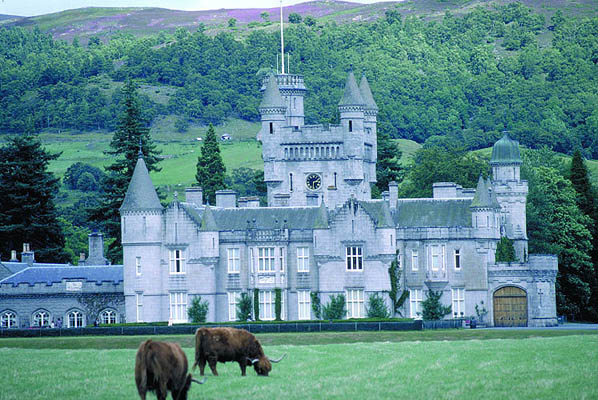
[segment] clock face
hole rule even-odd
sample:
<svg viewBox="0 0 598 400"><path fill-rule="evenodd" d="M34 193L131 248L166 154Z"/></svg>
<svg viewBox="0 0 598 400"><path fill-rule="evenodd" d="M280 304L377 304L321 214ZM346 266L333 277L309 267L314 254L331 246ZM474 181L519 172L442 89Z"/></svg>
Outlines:
<svg viewBox="0 0 598 400"><path fill-rule="evenodd" d="M321 186L321 178L318 174L314 173L312 173L306 176L306 185L308 189L312 190L316 190L320 188Z"/></svg>

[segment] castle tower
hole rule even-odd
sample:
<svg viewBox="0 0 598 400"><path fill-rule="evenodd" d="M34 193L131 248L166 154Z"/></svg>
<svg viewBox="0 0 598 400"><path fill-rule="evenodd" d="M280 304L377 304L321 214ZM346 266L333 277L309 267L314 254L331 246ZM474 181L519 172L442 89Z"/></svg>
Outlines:
<svg viewBox="0 0 598 400"><path fill-rule="evenodd" d="M480 174L474 197L472 200L470 207L472 215L472 227L477 231L475 235L478 239L485 240L490 240L497 241L500 237L500 232L499 219L497 213L500 207L496 201L494 201L488 184ZM495 259L495 253L491 251L486 254L488 262L493 263ZM482 247L488 249L494 248L493 246L488 245Z"/></svg>
<svg viewBox="0 0 598 400"><path fill-rule="evenodd" d="M360 82L359 89L365 104L364 111L364 129L365 133L364 138L364 162L369 164L369 183L372 184L376 183L377 142L377 118L378 108L371 91L371 90L364 72Z"/></svg>
<svg viewBox="0 0 598 400"><path fill-rule="evenodd" d="M304 83L303 75L283 73L274 76L286 109L285 113L286 125L300 129L304 124L304 98L307 91L306 87ZM267 89L267 83L265 80L262 89L263 90Z"/></svg>
<svg viewBox="0 0 598 400"><path fill-rule="evenodd" d="M287 111L287 108L277 85L276 77L272 74L270 74L266 83L263 96L258 109L261 117L262 127L256 138L264 144L267 140L268 135L280 134L280 128L288 125L285 115Z"/></svg>
<svg viewBox="0 0 598 400"><path fill-rule="evenodd" d="M492 191L501 207L501 235L513 239L517 258L523 262L527 260L526 202L528 190L527 181L520 180L520 167L522 162L519 150L519 143L505 134L493 147L490 163L493 172Z"/></svg>
<svg viewBox="0 0 598 400"><path fill-rule="evenodd" d="M146 321L144 310L162 310L161 299L162 290L161 267L161 246L163 227L163 210L142 155L141 151L120 210L121 218L121 232L123 251L123 268L125 307L127 311L126 321L130 322L139 321Z"/></svg>

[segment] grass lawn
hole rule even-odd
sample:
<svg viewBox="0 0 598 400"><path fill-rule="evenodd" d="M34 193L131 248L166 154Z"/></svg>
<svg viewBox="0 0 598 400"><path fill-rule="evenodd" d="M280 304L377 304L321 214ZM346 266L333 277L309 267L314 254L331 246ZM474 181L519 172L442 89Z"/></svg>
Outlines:
<svg viewBox="0 0 598 400"><path fill-rule="evenodd" d="M466 330L449 331L350 333L259 335L267 354L274 357L287 353L287 358L279 364L275 364L270 377L257 377L253 371L248 371L248 377L241 377L238 364L218 364L219 377L212 377L210 372L205 385L192 387L189 399L307 399L315 398L349 399L368 397L374 399L414 398L418 399L447 398L580 399L598 398L598 335L569 331L567 336L559 336L563 331L478 331L471 335ZM89 337L85 338L23 339L0 339L0 375L5 377L0 394L0 399L40 398L63 399L133 399L137 397L133 374L135 348L144 337ZM182 341L188 357L193 359L192 337L188 336L159 336L160 340ZM55 349L53 344L69 344L78 347L86 342L97 345L100 349ZM329 339L346 342L355 335L359 341L355 343L326 343ZM21 343L33 343L39 347L35 349L15 348ZM547 332L548 337L534 337L541 332ZM294 342L315 344L289 344ZM498 339L491 337L514 337Z"/></svg>

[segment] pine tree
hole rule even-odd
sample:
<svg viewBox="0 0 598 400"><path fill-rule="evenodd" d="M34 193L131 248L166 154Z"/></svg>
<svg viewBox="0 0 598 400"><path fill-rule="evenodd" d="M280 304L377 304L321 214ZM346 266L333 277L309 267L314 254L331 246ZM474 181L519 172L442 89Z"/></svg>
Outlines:
<svg viewBox="0 0 598 400"><path fill-rule="evenodd" d="M5 146L0 149L0 185L3 189L0 199L0 253L4 256L9 255L11 250L18 250L23 243L30 243L31 249L35 251L35 261L50 262L69 262L69 256L65 250L65 239L58 219L58 215L54 202L54 197L58 190L59 181L52 173L47 171L49 162L58 158L60 154L53 154L46 152L38 138L32 135L12 137Z"/></svg>
<svg viewBox="0 0 598 400"><path fill-rule="evenodd" d="M196 179L197 185L202 187L204 198L211 204L215 204L215 192L225 188L225 178L226 170L220 152L220 150L213 126L210 124L202 146L200 156L198 157Z"/></svg>
<svg viewBox="0 0 598 400"><path fill-rule="evenodd" d="M517 260L514 247L513 241L508 238L503 236L497 244L495 256L496 262L512 262Z"/></svg>
<svg viewBox="0 0 598 400"><path fill-rule="evenodd" d="M378 132L377 162L376 167L377 187L381 192L388 190L388 186L391 181L401 182L403 177L403 169L400 163L400 159L402 155L396 144L395 144L387 133Z"/></svg>
<svg viewBox="0 0 598 400"><path fill-rule="evenodd" d="M115 158L115 162L106 168L107 175L102 182L104 194L97 209L92 211L91 219L102 223L103 229L107 236L116 239L108 246L107 257L114 262L119 262L122 258L121 229L119 209L123 201L138 158L140 147L144 157L145 164L150 172L160 170L157 165L159 161L158 152L151 138L147 124L142 117L136 90L136 85L129 79L122 89L124 105L124 110L110 144L110 149L104 153Z"/></svg>

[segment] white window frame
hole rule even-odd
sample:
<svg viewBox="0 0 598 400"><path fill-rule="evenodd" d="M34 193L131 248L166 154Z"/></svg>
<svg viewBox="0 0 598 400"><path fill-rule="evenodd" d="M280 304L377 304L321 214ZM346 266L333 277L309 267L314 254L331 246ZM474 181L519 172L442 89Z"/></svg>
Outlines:
<svg viewBox="0 0 598 400"><path fill-rule="evenodd" d="M232 292L228 292L228 315L229 321L237 321L237 306L239 302L241 296L241 292L239 291L230 291Z"/></svg>
<svg viewBox="0 0 598 400"><path fill-rule="evenodd" d="M271 273L275 272L275 264L276 260L275 253L275 247L258 247L258 273Z"/></svg>
<svg viewBox="0 0 598 400"><path fill-rule="evenodd" d="M17 315L15 312L11 311L8 310L3 312L0 318L0 327L3 328L18 328L17 321Z"/></svg>
<svg viewBox="0 0 598 400"><path fill-rule="evenodd" d="M430 269L433 271L438 271L442 269L444 269L443 266L443 246L437 245L434 245L430 246Z"/></svg>
<svg viewBox="0 0 598 400"><path fill-rule="evenodd" d="M187 293L178 291L169 293L170 301L169 303L170 307L170 320L175 323L184 323L188 321L187 308Z"/></svg>
<svg viewBox="0 0 598 400"><path fill-rule="evenodd" d="M227 248L227 269L229 274L240 274L240 248Z"/></svg>
<svg viewBox="0 0 598 400"><path fill-rule="evenodd" d="M452 294L452 310L453 316L459 317L465 315L465 288L451 288Z"/></svg>
<svg viewBox="0 0 598 400"><path fill-rule="evenodd" d="M419 269L419 254L418 249L412 249L411 252L411 266L412 271L418 271Z"/></svg>
<svg viewBox="0 0 598 400"><path fill-rule="evenodd" d="M135 266L136 276L141 276L141 258L140 256L136 256L135 262Z"/></svg>
<svg viewBox="0 0 598 400"><path fill-rule="evenodd" d="M183 249L174 249L169 251L170 255L170 274L174 275L185 274L185 255Z"/></svg>
<svg viewBox="0 0 598 400"><path fill-rule="evenodd" d="M364 318L365 314L364 297L364 289L346 289L345 294L347 310L347 318Z"/></svg>
<svg viewBox="0 0 598 400"><path fill-rule="evenodd" d="M100 314L100 323L105 324L113 324L117 323L117 314L114 310L110 309L104 309Z"/></svg>
<svg viewBox="0 0 598 400"><path fill-rule="evenodd" d="M346 246L346 267L347 271L363 271L363 246Z"/></svg>
<svg viewBox="0 0 598 400"><path fill-rule="evenodd" d="M310 272L309 257L309 247L298 247L297 250L297 272Z"/></svg>
<svg viewBox="0 0 598 400"><path fill-rule="evenodd" d="M37 310L33 315L33 319L32 317L34 327L41 327L50 326L50 313L46 310ZM41 319L41 324L40 321L40 317Z"/></svg>
<svg viewBox="0 0 598 400"><path fill-rule="evenodd" d="M311 294L310 290L297 290L298 306L298 320L311 320Z"/></svg>
<svg viewBox="0 0 598 400"><path fill-rule="evenodd" d="M83 315L82 311L78 310L72 310L67 313L66 319L67 323L67 328L78 328L83 326Z"/></svg>
<svg viewBox="0 0 598 400"><path fill-rule="evenodd" d="M421 318L422 314L422 308L421 304L423 300L423 289L409 289L410 311L410 318Z"/></svg>
<svg viewBox="0 0 598 400"><path fill-rule="evenodd" d="M260 320L266 321L275 319L275 290L259 290L259 301L260 305L259 312L259 316Z"/></svg>
<svg viewBox="0 0 598 400"><path fill-rule="evenodd" d="M461 270L461 254L460 249L454 249L453 257L454 261L454 266L455 270Z"/></svg>
<svg viewBox="0 0 598 400"><path fill-rule="evenodd" d="M138 292L137 294L136 292L136 322L143 322L143 294L142 292Z"/></svg>

